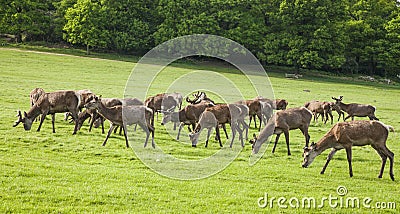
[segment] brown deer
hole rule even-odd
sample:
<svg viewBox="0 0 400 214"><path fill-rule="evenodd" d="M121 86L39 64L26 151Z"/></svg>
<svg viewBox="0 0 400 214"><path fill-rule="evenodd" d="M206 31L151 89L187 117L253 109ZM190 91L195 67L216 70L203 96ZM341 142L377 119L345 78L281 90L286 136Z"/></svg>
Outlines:
<svg viewBox="0 0 400 214"><path fill-rule="evenodd" d="M275 114L260 133L258 137L255 134L253 135L254 139L250 140L250 143L253 144L253 154L257 154L261 146L272 134L276 134L275 144L273 148L272 153L274 153L277 143L281 134L284 133L286 141L288 151L288 155L291 155L289 144L289 130L300 129L305 137L306 145L307 147L309 142L310 137L308 133L308 129L312 118L312 113L308 109L304 107L298 108L292 108L280 111L275 113Z"/></svg>
<svg viewBox="0 0 400 214"><path fill-rule="evenodd" d="M331 122L332 125L333 121L333 116L331 112L331 104L328 102L315 101L311 101L306 103L305 104L304 106L312 112L314 116L314 121L315 123L318 119L318 115L322 115L322 121L326 124L329 118L327 117L330 116Z"/></svg>
<svg viewBox="0 0 400 214"><path fill-rule="evenodd" d="M55 113L59 113L70 112L75 122L77 120L78 116L80 101L79 95L78 95L73 91L58 91L56 92L52 92L43 94L31 108L28 112L24 112L24 117L22 117L21 111L18 111L18 115L19 119L15 122L13 126L15 127L22 122L25 130L30 130L33 122L35 118L42 114L39 126L37 130L39 132L45 118L47 114L52 114L52 123L53 133L55 133L55 129L54 122Z"/></svg>
<svg viewBox="0 0 400 214"><path fill-rule="evenodd" d="M393 167L394 159L394 154L386 146L386 140L387 140L389 131L394 131L393 127L384 124L378 121L353 121L349 122L340 122L333 126L316 144L312 143L309 147L305 147L304 149L302 166L306 168L312 163L316 156L320 155L324 151L330 148L332 148L327 158L327 160L321 172L323 175L330 161L338 150L344 149L346 150L350 177L353 177L352 164L352 146L362 146L371 145L382 158L382 166L378 177L381 178L383 173L387 158L390 160L390 178L394 181Z"/></svg>
<svg viewBox="0 0 400 214"><path fill-rule="evenodd" d="M105 118L111 122L111 126L105 139L102 145L105 146L108 139L113 130L117 126L123 127L124 134L126 143L126 147L130 147L129 146L127 135L127 125L138 124L146 133L146 139L144 145L146 148L150 132L152 135L152 147L155 148L154 137L154 128L150 122L153 112L151 109L143 105L134 105L128 106L124 105L120 105L109 108L105 106L101 100L101 98L96 97L84 106L88 109L95 109Z"/></svg>
<svg viewBox="0 0 400 214"><path fill-rule="evenodd" d="M217 120L216 133L216 138L218 139L220 147L223 147L221 140L219 128L219 125L222 125L223 129L225 132L226 137L228 140L228 136L226 130L225 124L231 122L231 117L229 108L228 104L217 104L217 105L206 108L205 111L212 112ZM209 144L206 144L206 148L208 145Z"/></svg>
<svg viewBox="0 0 400 214"><path fill-rule="evenodd" d="M176 139L179 140L180 132L184 125L191 125L194 130L195 128L196 122L198 122L201 115L207 107L210 107L214 105L205 101L203 102L198 103L200 104L191 104L182 109L177 112L164 112L164 116L161 125L164 125L171 121L175 123L180 123L178 130L178 133ZM189 130L191 132L190 127Z"/></svg>
<svg viewBox="0 0 400 214"><path fill-rule="evenodd" d="M371 120L379 120L374 114L376 109L374 106L361 104L354 103L346 104L342 103L343 96L341 96L338 98L332 97L332 99L336 101L335 104L337 106L342 110L349 114L348 115L344 120L345 121L349 118L351 117L353 121L355 116L360 117L364 117L369 116L367 117Z"/></svg>
<svg viewBox="0 0 400 214"><path fill-rule="evenodd" d="M173 93L169 94L165 93L161 93L154 96L148 97L145 101L145 105L153 110L157 115L157 121L158 119L158 113L161 112L166 112L167 110L173 112L176 107L181 107L182 99L182 95L179 93ZM151 121L153 126L154 126L154 119L153 117Z"/></svg>

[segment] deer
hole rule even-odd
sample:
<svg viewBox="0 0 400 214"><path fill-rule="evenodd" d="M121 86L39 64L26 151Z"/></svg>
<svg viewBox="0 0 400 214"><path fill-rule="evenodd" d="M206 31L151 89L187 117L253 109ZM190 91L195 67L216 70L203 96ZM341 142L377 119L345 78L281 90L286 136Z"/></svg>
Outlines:
<svg viewBox="0 0 400 214"><path fill-rule="evenodd" d="M154 96L148 97L145 101L145 105L153 110L153 112L157 113L157 121L158 119L158 112L163 112L167 109L170 111L172 111L177 107L181 106L182 100L182 95L178 93L169 94L165 93L161 93ZM154 118L152 118L152 124L154 127Z"/></svg>
<svg viewBox="0 0 400 214"><path fill-rule="evenodd" d="M378 178L382 178L387 158L390 160L390 178L394 181L393 167L394 161L394 153L389 150L386 145L386 141L388 137L389 131L394 132L394 128L379 121L371 120L370 121L362 120L358 121L341 122L336 124L316 143L313 142L309 147L305 146L303 154L303 161L302 166L305 168L309 167L316 157L326 150L332 148L329 154L320 174L324 174L325 171L330 161L338 150L345 149L346 151L350 177L353 177L352 164L352 146L362 146L371 145L371 147L375 149L382 159L382 164Z"/></svg>
<svg viewBox="0 0 400 214"><path fill-rule="evenodd" d="M24 112L24 117L22 117L21 111L18 111L18 119L13 126L15 127L22 122L26 131L31 130L32 122L41 114L42 114L40 122L37 131L40 131L43 122L47 114L52 114L52 123L53 133L55 133L55 129L54 122L55 113L59 113L70 112L72 115L74 121L76 121L78 117L79 108L80 102L80 96L74 91L57 91L43 94L31 108L28 112Z"/></svg>
<svg viewBox="0 0 400 214"><path fill-rule="evenodd" d="M257 154L261 146L271 135L276 134L276 137L272 153L274 153L276 148L277 143L281 134L284 133L287 147L288 151L288 155L291 155L289 144L289 130L297 129L301 130L305 138L306 146L308 146L310 138L308 131L309 126L312 118L312 113L308 109L304 107L298 108L291 108L284 110L276 112L270 121L266 125L257 137L254 133L253 138L250 142L253 148L252 150L253 154Z"/></svg>
<svg viewBox="0 0 400 214"><path fill-rule="evenodd" d="M346 104L342 103L343 97L344 96L340 96L339 98L332 97L333 100L335 100L335 105L348 114L348 116L344 118L344 121L351 117L353 121L355 116L360 117L366 117L366 116L371 120L380 120L375 116L375 112L376 108L374 106L361 104L355 103Z"/></svg>
<svg viewBox="0 0 400 214"><path fill-rule="evenodd" d="M241 101L236 102L236 104L244 104L248 107L249 111L249 119L250 117L249 126L251 123L252 119L254 119L254 123L256 129L257 127L256 116L257 116L260 122L260 127L259 125L258 129L261 130L261 122L263 119L262 111L262 107L259 100L255 99L251 100L247 100Z"/></svg>
<svg viewBox="0 0 400 214"><path fill-rule="evenodd" d="M260 106L257 105L248 101L248 106L253 109L253 111L251 110L250 120L249 124L251 123L252 117L255 123L255 128L257 128L256 121L256 114L259 119L260 122L259 131L261 130L261 122L262 120L265 126L266 122L271 118L274 108L276 110L285 110L288 104L288 102L284 99L277 99L273 100L265 98L264 98L260 96L253 99L253 100L256 104L257 100L260 104ZM249 105L253 105L252 107Z"/></svg>
<svg viewBox="0 0 400 214"><path fill-rule="evenodd" d="M192 147L196 147L200 134L203 129L208 129L205 147L209 146L208 145L209 138L214 128L216 128L218 124L218 122L213 113L209 111L206 111L201 114L199 121L196 126L196 128L192 131L194 132L189 133L189 137L192 143Z"/></svg>
<svg viewBox="0 0 400 214"><path fill-rule="evenodd" d="M216 139L218 140L220 147L223 147L220 136L219 127L221 124L225 132L227 139L228 137L228 136L226 132L225 123L230 123L231 121L231 117L229 108L228 104L217 104L217 105L209 107L208 107L203 111L205 112L209 112L213 114L216 120L217 124L215 127L216 129ZM192 140L192 145L194 147L196 147L196 143L195 145L193 142ZM206 143L205 147L209 146L208 145L208 141L206 141ZM197 135L197 139L199 134L199 132ZM200 123L199 128L201 125Z"/></svg>
<svg viewBox="0 0 400 214"><path fill-rule="evenodd" d="M322 115L322 121L323 121L325 125L329 118L327 117L330 116L331 120L331 125L333 122L333 116L331 112L331 104L328 102L314 101L310 101L306 103L305 103L304 107L305 107L311 111L313 113L314 117L314 121L315 123L318 119L318 114Z"/></svg>
<svg viewBox="0 0 400 214"><path fill-rule="evenodd" d="M146 133L146 139L144 145L145 148L148 142L149 135L152 134L152 147L155 148L154 137L154 132L155 130L150 121L153 113L152 109L149 108L143 105L129 105L131 106L123 105L118 105L110 108L105 106L99 97L95 97L94 99L85 105L85 108L90 109L96 109L100 115L110 121L111 125L105 140L101 146L105 146L108 139L113 130L117 126L121 126L123 130L126 143L126 147L129 148L129 145L127 135L127 126L129 125L138 124Z"/></svg>
<svg viewBox="0 0 400 214"><path fill-rule="evenodd" d="M169 112L171 111L164 112L164 116L161 125L164 125L171 121L175 123L179 123L178 133L176 139L179 140L180 133L182 128L183 128L183 125L191 125L194 130L195 128L196 122L198 122L201 115L207 107L210 107L214 105L212 104L205 101L204 101L197 104L191 104L182 109L177 112ZM189 126L189 131L191 132L192 131Z"/></svg>
<svg viewBox="0 0 400 214"><path fill-rule="evenodd" d="M88 89L84 89L82 90L76 90L75 92L80 98L79 112L82 112L82 108L83 109L85 104L90 101L95 94L91 91ZM66 122L71 115L71 113L70 112L66 112L65 115L64 119Z"/></svg>

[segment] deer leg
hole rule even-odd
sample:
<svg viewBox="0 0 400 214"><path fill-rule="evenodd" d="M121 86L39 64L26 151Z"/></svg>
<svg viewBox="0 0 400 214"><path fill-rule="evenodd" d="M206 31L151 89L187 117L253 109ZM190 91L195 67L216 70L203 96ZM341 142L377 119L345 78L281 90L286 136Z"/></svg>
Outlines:
<svg viewBox="0 0 400 214"><path fill-rule="evenodd" d="M258 131L262 130L261 129L262 123L262 115L261 114L257 114L257 116L259 119L259 127Z"/></svg>
<svg viewBox="0 0 400 214"><path fill-rule="evenodd" d="M321 172L320 173L320 174L324 174L325 171L330 161L333 157L334 155L338 150L339 149L332 148L332 149L328 156L327 155L327 160Z"/></svg>
<svg viewBox="0 0 400 214"><path fill-rule="evenodd" d="M392 162L393 158L393 153L392 153L386 148L374 146L371 145L377 152L380 156L382 160L382 163L379 175L378 174L378 178L382 178L382 177L386 163L387 159L388 156L390 160L391 158L390 162ZM391 170L390 173L391 178L393 177L393 173ZM394 180L394 179L395 178L391 179ZM392 163L391 164L392 166Z"/></svg>
<svg viewBox="0 0 400 214"><path fill-rule="evenodd" d="M308 127L301 127L300 129L303 134L305 137L306 145L304 146L308 147L309 142L310 138L310 136L308 132Z"/></svg>
<svg viewBox="0 0 400 214"><path fill-rule="evenodd" d="M122 133L122 131L123 127L121 126L120 125L119 131L119 135L123 134Z"/></svg>
<svg viewBox="0 0 400 214"><path fill-rule="evenodd" d="M152 135L152 147L155 148L154 136L155 132L155 128L149 124L148 123L148 128Z"/></svg>
<svg viewBox="0 0 400 214"><path fill-rule="evenodd" d="M129 148L129 146L127 134L127 127L124 123L123 126L120 126L120 130L122 128L124 132L124 135L126 143L126 147Z"/></svg>
<svg viewBox="0 0 400 214"><path fill-rule="evenodd" d="M226 139L229 139L226 129L225 122L224 124L223 122L222 127L225 133L226 137Z"/></svg>
<svg viewBox="0 0 400 214"><path fill-rule="evenodd" d="M289 157L291 154L289 144L289 130L285 130L284 133L287 146L288 152Z"/></svg>
<svg viewBox="0 0 400 214"><path fill-rule="evenodd" d="M113 125L112 123L111 126L106 137L106 138L103 143L102 146L105 146L108 139L110 135L115 127L114 123Z"/></svg>
<svg viewBox="0 0 400 214"><path fill-rule="evenodd" d="M145 144L144 142L144 147L146 147L148 142L148 139L150 135L150 130L149 132L148 126L142 123L138 123L139 126L145 131L146 135Z"/></svg>
<svg viewBox="0 0 400 214"><path fill-rule="evenodd" d="M392 152L385 146L386 151L390 161L390 176L392 181L396 180L394 178L393 168L394 162L394 153Z"/></svg>
<svg viewBox="0 0 400 214"><path fill-rule="evenodd" d="M220 146L221 147L223 147L221 140L219 126L217 123L216 130L216 135L218 139Z"/></svg>
<svg viewBox="0 0 400 214"><path fill-rule="evenodd" d="M208 128L207 136L206 141L206 147L207 147L209 139L210 136L213 128Z"/></svg>
<svg viewBox="0 0 400 214"><path fill-rule="evenodd" d="M55 133L55 114L52 114L52 125L53 133Z"/></svg>
<svg viewBox="0 0 400 214"><path fill-rule="evenodd" d="M331 120L331 124L333 124L333 116L331 112L327 113L329 114Z"/></svg>
<svg viewBox="0 0 400 214"><path fill-rule="evenodd" d="M100 118L102 129L102 134L106 133L105 132L104 127L104 118L102 117Z"/></svg>
<svg viewBox="0 0 400 214"><path fill-rule="evenodd" d="M351 115L349 115L342 120L345 121L351 117Z"/></svg>
<svg viewBox="0 0 400 214"><path fill-rule="evenodd" d="M247 142L248 138L248 133L249 127L245 121L241 121L241 123L243 127L243 128L245 131L245 139Z"/></svg>
<svg viewBox="0 0 400 214"><path fill-rule="evenodd" d="M177 140L179 140L180 133L183 126L183 123L180 123L177 136L176 139Z"/></svg>
<svg viewBox="0 0 400 214"><path fill-rule="evenodd" d="M233 143L236 133L236 124L234 123L232 123L231 126L232 137L230 145L230 148L232 148Z"/></svg>
<svg viewBox="0 0 400 214"><path fill-rule="evenodd" d="M348 148L346 148L347 159L348 161L349 169L349 173L350 177L353 177L352 165L351 161L352 157L352 148L350 147Z"/></svg>
<svg viewBox="0 0 400 214"><path fill-rule="evenodd" d="M40 131L42 124L44 121L46 117L47 113L43 113L38 127L37 131Z"/></svg>
<svg viewBox="0 0 400 214"><path fill-rule="evenodd" d="M91 132L93 125L96 119L97 120L98 119L98 115L95 111L95 113L93 113L91 118L92 118L90 121L89 132Z"/></svg>
<svg viewBox="0 0 400 214"><path fill-rule="evenodd" d="M278 141L281 134L277 134L274 145L272 152L273 154L275 152L276 146Z"/></svg>
<svg viewBox="0 0 400 214"><path fill-rule="evenodd" d="M253 115L249 115L249 125L250 127L251 123Z"/></svg>

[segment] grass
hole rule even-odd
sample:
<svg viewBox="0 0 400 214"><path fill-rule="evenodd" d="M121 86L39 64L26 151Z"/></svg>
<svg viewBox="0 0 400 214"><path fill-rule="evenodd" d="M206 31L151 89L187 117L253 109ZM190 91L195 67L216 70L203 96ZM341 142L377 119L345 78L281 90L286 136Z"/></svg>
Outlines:
<svg viewBox="0 0 400 214"><path fill-rule="evenodd" d="M207 178L191 181L182 181L159 175L145 165L131 149L126 149L122 135L112 135L105 147L100 146L105 137L97 128L89 134L87 125L76 135L71 135L74 126L64 121L61 114L56 115L56 133L52 134L50 120L45 121L40 132L36 132L37 122L33 126L32 131L24 131L22 126L12 127L17 109L29 110L29 92L36 87L41 87L48 91L67 89L89 89L104 97L122 97L135 60L119 60L112 56L104 57L113 60L64 55L58 55L29 52L13 49L0 49L0 102L2 106L0 117L0 212L37 212L66 213L89 212L93 213L106 212L115 213L138 212L174 213L179 212L198 213L203 212L218 213L267 212L290 212L309 213L309 209L278 208L276 198L272 207L259 208L256 201L267 193L269 198L315 197L318 203L323 197L338 196L336 190L340 184L349 190L345 197L372 198L372 207L377 202L395 202L399 206L400 187L398 181L391 181L388 174L388 163L382 180L377 178L381 163L380 157L371 147L353 148L353 162L354 178L349 178L345 151L336 153L324 176L319 173L325 161L327 151L318 157L308 169L301 168L301 157L304 139L299 130L290 131L292 156L287 156L283 136L279 142L276 153L271 155L269 146L261 160L253 166L249 166L250 144L246 145L235 160L221 172ZM276 97L288 99L290 107L302 106L308 100L329 100L331 96L343 95L346 102L370 103L377 107L377 118L400 131L400 120L398 116L398 99L400 87L374 83L354 82L347 79L321 75L306 75L299 80L284 79L284 73L269 73ZM202 72L216 71L236 84L247 98L255 97L248 82L238 71L230 67L206 64L174 63L157 76L149 89L149 94L154 94L167 89L170 83L182 76L198 70ZM156 144L169 154L185 159L196 160L209 156L221 150L216 141L211 140L208 149L204 148L204 140L200 141L198 148L192 148L187 144L176 142L158 122L156 128ZM323 208L310 209L315 212L369 213L369 208L331 208L327 202ZM312 123L310 129L311 141L318 141L330 128L331 124ZM399 136L391 133L386 144L397 156L400 152ZM399 158L395 156L394 174L397 179L400 175ZM373 209L379 212L396 213L397 209ZM207 78L209 85L220 85L216 78ZM134 140L129 144L142 146L143 140ZM250 134L257 132L253 125ZM235 141L234 148L239 147L239 142ZM230 152L225 146L222 150ZM182 139L187 138L183 132Z"/></svg>

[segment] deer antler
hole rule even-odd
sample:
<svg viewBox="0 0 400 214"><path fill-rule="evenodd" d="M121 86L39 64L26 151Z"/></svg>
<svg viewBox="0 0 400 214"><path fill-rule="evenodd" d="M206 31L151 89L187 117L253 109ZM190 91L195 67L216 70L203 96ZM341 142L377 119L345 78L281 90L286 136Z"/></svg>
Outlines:
<svg viewBox="0 0 400 214"><path fill-rule="evenodd" d="M23 122L22 114L20 110L16 111L19 113L16 115L18 118L18 120L14 122L13 128L14 127L16 127L19 123Z"/></svg>

